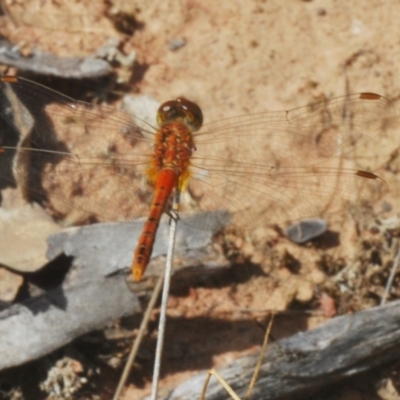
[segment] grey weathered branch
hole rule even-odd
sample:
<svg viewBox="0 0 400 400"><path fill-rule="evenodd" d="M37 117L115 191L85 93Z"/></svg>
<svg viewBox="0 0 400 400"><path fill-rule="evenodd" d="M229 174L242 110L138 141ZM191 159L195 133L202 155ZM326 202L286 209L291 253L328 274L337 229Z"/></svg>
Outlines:
<svg viewBox="0 0 400 400"><path fill-rule="evenodd" d="M52 76L69 79L93 79L105 76L110 74L112 70L109 63L104 60L91 57L82 58L74 57L59 57L55 55L37 50L33 50L30 56L24 56L19 50L17 46L4 39L0 41L0 63L8 66L17 68L22 71L48 76Z"/></svg>
<svg viewBox="0 0 400 400"><path fill-rule="evenodd" d="M125 315L141 312L138 296L148 293L152 289L155 279L162 271L163 259L152 261L142 282L131 284L132 292L127 288L126 279L131 262L134 248L143 226L142 220L122 223L97 224L79 228L70 228L49 237L48 259L53 260L63 254L73 258L73 264L61 285L13 306L0 313L0 370L24 363L49 353L85 333L102 327L110 321ZM179 269L191 266L198 266L205 273L210 273L227 264L225 259L211 246L212 235L229 222L229 214L222 212L196 214L179 224L176 248L176 261ZM166 251L166 240L168 229L167 217L161 224L153 252L153 257L164 255ZM190 220L196 218L209 218L213 224L207 232L190 227Z"/></svg>
<svg viewBox="0 0 400 400"><path fill-rule="evenodd" d="M295 335L270 345L263 361L259 377L254 389L252 399L276 399L298 395L305 391L309 393L317 389L400 358L400 300L383 307L378 307L356 313L352 315L341 316L333 319L313 330ZM257 360L257 356L242 357L218 372L242 399L245 394ZM201 373L177 387L168 395L168 400L186 400L199 397L207 374ZM227 394L216 379L212 379L207 391L206 400L219 400L227 398Z"/></svg>

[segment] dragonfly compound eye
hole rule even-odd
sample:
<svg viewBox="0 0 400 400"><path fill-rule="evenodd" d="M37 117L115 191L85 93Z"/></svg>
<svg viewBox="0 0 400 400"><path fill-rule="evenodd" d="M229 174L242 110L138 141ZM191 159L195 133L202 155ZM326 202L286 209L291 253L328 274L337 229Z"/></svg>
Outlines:
<svg viewBox="0 0 400 400"><path fill-rule="evenodd" d="M196 104L182 97L180 97L175 100L164 102L160 107L157 114L157 123L161 126L167 123L172 122L182 122L189 126L192 131L196 131L202 126L203 120L203 115L200 107Z"/></svg>

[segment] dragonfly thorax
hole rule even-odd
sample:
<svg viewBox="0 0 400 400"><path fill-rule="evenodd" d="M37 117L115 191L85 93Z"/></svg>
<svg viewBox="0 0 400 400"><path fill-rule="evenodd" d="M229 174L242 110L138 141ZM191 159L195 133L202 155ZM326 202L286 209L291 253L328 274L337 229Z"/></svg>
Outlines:
<svg viewBox="0 0 400 400"><path fill-rule="evenodd" d="M183 176L185 181L189 178L190 174L189 171L190 159L195 149L194 143L191 130L186 124L179 121L166 123L159 129L155 136L154 151L151 163L151 167L148 171L148 177L151 183L155 184L158 174L161 170L166 168L174 170L177 178L181 180Z"/></svg>

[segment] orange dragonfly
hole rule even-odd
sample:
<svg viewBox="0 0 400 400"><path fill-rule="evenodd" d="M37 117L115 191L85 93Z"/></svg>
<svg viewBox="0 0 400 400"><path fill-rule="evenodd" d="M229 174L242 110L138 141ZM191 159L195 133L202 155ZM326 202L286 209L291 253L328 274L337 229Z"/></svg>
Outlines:
<svg viewBox="0 0 400 400"><path fill-rule="evenodd" d="M203 120L201 109L194 103L182 98L162 103L157 114L158 129L141 120L111 108L76 101L41 85L22 78L2 77L1 82L1 116L19 135L18 139L3 135L0 160L14 174L9 179L20 186L26 200L43 203L56 218L75 223L130 219L149 214L134 255L133 274L135 280L140 280L149 261L159 221L175 188L190 193L181 201L180 210L190 212L223 208L230 211L233 223L241 230L283 223L338 210L350 202L358 202L370 199L372 194L381 192L386 183L373 173L354 167L356 150L375 139L385 127L385 121L394 115L394 109L390 101L377 94L361 93L331 99L288 111L259 113L220 120L201 127ZM208 229L208 219L203 219L195 223L199 229Z"/></svg>

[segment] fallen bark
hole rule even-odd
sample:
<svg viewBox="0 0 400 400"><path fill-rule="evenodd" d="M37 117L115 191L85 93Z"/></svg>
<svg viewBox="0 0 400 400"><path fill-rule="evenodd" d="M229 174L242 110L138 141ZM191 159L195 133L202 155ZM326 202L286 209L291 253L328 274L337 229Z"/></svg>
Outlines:
<svg viewBox="0 0 400 400"><path fill-rule="evenodd" d="M70 228L49 237L48 257L57 267L56 259L63 255L71 258L72 264L61 285L54 288L42 290L41 294L27 299L20 304L15 304L0 313L0 370L22 364L47 354L90 331L104 327L110 321L128 315L141 312L138 297L151 291L157 277L162 271L163 260L153 260L142 282L131 284L129 289L126 282L135 244L142 230L143 220L134 222L97 224L78 228ZM229 214L222 212L198 214L183 220L179 225L176 247L176 261L180 269L195 266L203 266L203 273L216 271L228 263L211 246L213 235L229 221ZM166 254L168 223L166 218L160 227L153 253L153 258ZM215 224L207 231L192 228L189 221L194 218L209 218Z"/></svg>
<svg viewBox="0 0 400 400"><path fill-rule="evenodd" d="M31 54L27 57L20 52L17 46L4 39L0 41L0 64L6 65L12 67L18 68L18 70L45 76L52 76L67 79L95 79L109 75L112 71L110 64L104 60L91 57L82 58L76 57L59 57L55 55L37 50L32 50Z"/></svg>
<svg viewBox="0 0 400 400"><path fill-rule="evenodd" d="M269 345L261 367L259 378L254 388L252 399L278 399L299 396L305 392L310 393L320 388L400 358L399 342L400 338L400 300L381 307L377 307L353 314L335 318L317 328L307 332L303 332ZM257 355L240 358L218 372L242 399L245 394L257 361ZM185 400L199 398L206 376L204 372L176 387L165 399L172 400ZM227 398L227 393L216 379L212 379L207 390L206 400L218 400Z"/></svg>

